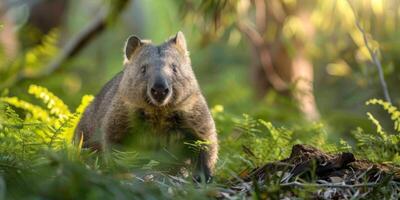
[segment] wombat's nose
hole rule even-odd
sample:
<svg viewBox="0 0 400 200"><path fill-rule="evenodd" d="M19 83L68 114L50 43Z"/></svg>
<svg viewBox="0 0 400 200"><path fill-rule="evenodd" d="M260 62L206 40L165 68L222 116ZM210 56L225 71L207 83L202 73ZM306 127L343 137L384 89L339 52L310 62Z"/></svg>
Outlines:
<svg viewBox="0 0 400 200"><path fill-rule="evenodd" d="M167 85L165 84L156 84L158 83L154 84L150 91L153 98L158 101L160 102L164 100L167 96L169 93L169 89Z"/></svg>

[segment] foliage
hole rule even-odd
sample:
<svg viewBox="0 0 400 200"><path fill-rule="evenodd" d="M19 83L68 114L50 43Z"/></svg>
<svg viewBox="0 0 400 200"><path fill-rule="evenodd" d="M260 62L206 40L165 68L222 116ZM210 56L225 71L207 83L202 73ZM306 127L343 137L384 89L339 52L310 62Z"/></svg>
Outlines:
<svg viewBox="0 0 400 200"><path fill-rule="evenodd" d="M221 143L221 155L220 162L222 164L219 168L218 174L223 177L230 177L234 171L254 168L268 162L272 162L277 160L281 160L289 156L291 152L291 147L296 144L308 144L332 152L336 152L351 149L346 142L334 143L329 142L327 136L324 126L320 123L316 123L295 128L276 127L270 122L260 119L257 120L246 114L243 114L242 118L233 118L217 123L218 127L224 127L224 123L230 124L232 119L234 127L232 133L228 134L223 138L224 142ZM224 113L220 113L213 116L220 119ZM227 133L220 133L221 136ZM231 130L229 127L225 130ZM227 119L226 115L224 118Z"/></svg>
<svg viewBox="0 0 400 200"><path fill-rule="evenodd" d="M49 162L43 152L51 151L55 151L71 149L70 154L74 152L71 142L73 131L79 119L84 107L86 107L93 97L87 95L82 99L82 103L75 113L71 113L68 108L61 100L46 89L40 86L32 85L29 89L29 93L42 100L46 108L21 100L15 97L0 97L0 137L2 142L0 144L0 170L7 180L14 179L13 174L19 176L24 173L31 174L35 168ZM16 108L23 109L23 113L19 114L10 107L10 105Z"/></svg>
<svg viewBox="0 0 400 200"><path fill-rule="evenodd" d="M382 100L376 99L372 99L366 102L367 105L379 105L383 107L391 117L394 124L394 128L395 133L391 134L383 129L381 124L371 113L367 113L368 118L371 122L376 128L374 132L370 132L366 133L361 127L357 128L353 133L357 141L357 145L358 153L363 156L369 159L374 161L395 163L396 164L400 164L400 132L399 127L400 113L397 108L389 103Z"/></svg>
<svg viewBox="0 0 400 200"><path fill-rule="evenodd" d="M396 107L389 103L379 99L372 99L366 102L367 105L379 105L383 107L383 109L387 111L387 112L390 116L392 121L393 121L394 125L393 129L398 133L400 133L400 112L397 107ZM370 115L373 119L373 116L369 114L367 115ZM378 127L376 128L381 128L379 127Z"/></svg>
<svg viewBox="0 0 400 200"><path fill-rule="evenodd" d="M60 36L59 30L55 29L48 34L43 37L42 40L41 44L35 46L27 51L25 55L24 62L24 67L23 74L28 77L37 75L37 74L43 72L41 71L46 69L44 69L52 60L59 52L59 47L58 49L57 44L59 40L59 34Z"/></svg>
<svg viewBox="0 0 400 200"><path fill-rule="evenodd" d="M43 72L52 59L59 53L59 49L57 46L59 39L60 34L58 29L54 29L49 33L41 38L41 42L35 46L29 49L23 54L11 62L7 62L8 58L3 58L4 61L0 63L0 89L3 89L7 87L11 86L19 79L29 77L34 77ZM4 54L0 54L0 57L7 56Z"/></svg>
<svg viewBox="0 0 400 200"><path fill-rule="evenodd" d="M3 195L14 198L73 198L94 199L101 198L112 199L147 198L186 199L191 193L201 200L219 189L214 185L205 188L194 185L191 180L173 176L154 170L153 166L158 165L157 159L145 164L138 162L140 152L127 152L115 150L104 154L96 154L79 148L79 145L72 145L71 136L83 110L94 97L84 96L81 104L73 114L63 101L43 87L31 85L28 92L43 102L44 107L13 97L1 97L0 111L0 135L2 142L0 146L0 174L8 188ZM219 129L221 151L217 171L216 182L222 184L240 171L252 169L265 163L283 159L288 156L293 145L301 143L307 143L334 152L350 148L347 143L330 143L327 139L324 126L318 123L289 129L284 127L276 127L270 122L260 119L255 119L246 113L239 117L226 113L222 105L218 105L210 109ZM361 128L357 129L355 136L357 140L356 151L358 155L382 162L399 162L398 135L391 135L382 130L378 121L369 113L368 116L377 127L376 133L371 134L364 133ZM254 195L268 194L272 195L279 194L281 176L277 175L268 179L265 184L254 188ZM395 123L398 119L397 108L382 101L373 99L366 104L378 104L383 106L391 115ZM305 197L312 194L312 189L308 192L293 190L295 194ZM27 182L35 184L25 189L16 189ZM194 147L204 145L201 143L189 144ZM238 192L237 197L245 195ZM18 113L14 109L21 109Z"/></svg>
<svg viewBox="0 0 400 200"><path fill-rule="evenodd" d="M45 108L30 103L19 99L16 97L4 97L0 98L1 101L18 108L20 108L26 111L25 120L23 121L42 126L41 130L36 131L41 137L41 143L45 143L48 147L59 147L63 144L72 140L73 131L85 107L92 101L93 97L87 95L83 97L80 105L73 114L70 112L69 108L65 105L63 101L50 92L45 88L34 85L30 85L28 92L41 100L45 104Z"/></svg>

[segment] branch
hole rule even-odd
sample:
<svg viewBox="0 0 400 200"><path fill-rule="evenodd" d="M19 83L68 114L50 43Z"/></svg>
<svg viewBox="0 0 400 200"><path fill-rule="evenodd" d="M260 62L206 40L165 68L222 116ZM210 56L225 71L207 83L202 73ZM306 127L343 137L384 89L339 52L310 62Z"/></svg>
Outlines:
<svg viewBox="0 0 400 200"><path fill-rule="evenodd" d="M384 94L385 100L391 104L392 104L387 85L384 77L382 65L380 61L377 56L377 54L378 50L373 51L369 44L365 30L363 29L359 23L357 14L354 8L350 2L349 0L348 2L350 7L353 12L355 19L356 26L361 33L362 34L364 43L371 57L373 62L377 68L378 70L379 78L382 89Z"/></svg>
<svg viewBox="0 0 400 200"><path fill-rule="evenodd" d="M380 82L386 101L392 104L387 85L384 77L383 70L381 63L377 57L377 52L378 50L373 51L369 45L365 31L360 25L358 21L357 20L356 25L357 27L362 34L365 45L372 59L372 60L376 67L377 67L379 76Z"/></svg>
<svg viewBox="0 0 400 200"><path fill-rule="evenodd" d="M109 19L115 20L116 18L115 16L120 14L126 6L130 0L121 0L117 2L112 3L116 5L111 5L107 12L104 11L98 14L96 18L74 37L65 45L62 51L45 69L39 76L45 76L50 74L57 69L67 60L73 57L81 51L85 47L94 39L100 35L105 29L107 25Z"/></svg>
<svg viewBox="0 0 400 200"><path fill-rule="evenodd" d="M58 56L50 62L40 74L35 75L35 77L46 76L50 74L54 71L58 69L65 61L71 58L77 54L89 44L89 42L96 38L102 32L105 30L106 24L107 14L104 12L102 12L89 24L80 32L74 37L68 41ZM33 78L28 76L27 76L27 78Z"/></svg>

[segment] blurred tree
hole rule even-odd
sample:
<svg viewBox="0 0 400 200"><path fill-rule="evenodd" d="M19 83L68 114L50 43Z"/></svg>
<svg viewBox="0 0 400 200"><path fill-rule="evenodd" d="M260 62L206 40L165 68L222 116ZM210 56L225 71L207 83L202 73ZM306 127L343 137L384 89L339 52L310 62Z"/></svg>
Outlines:
<svg viewBox="0 0 400 200"><path fill-rule="evenodd" d="M3 27L0 33L0 40L2 44L2 47L5 51L7 57L14 58L20 49L23 51L41 43L43 36L47 34L51 31L62 26L67 8L67 0L45 0L15 1L8 1L0 2L0 18L3 23ZM25 10L24 16L19 16L24 8ZM26 21L19 19L17 18L26 18ZM15 12L21 12L16 14ZM17 21L20 21L18 25Z"/></svg>
<svg viewBox="0 0 400 200"><path fill-rule="evenodd" d="M6 15L5 12L5 5L0 2L0 20L2 23L0 29L0 38L1 50L3 51L5 59L9 61L16 57L19 47L19 42L18 42L16 34L14 32L15 27L15 23L11 17Z"/></svg>
<svg viewBox="0 0 400 200"><path fill-rule="evenodd" d="M11 86L14 82L19 77L18 73L26 72L26 69L30 67L35 68L39 68L39 66L33 66L31 61L34 60L32 55L40 55L39 59L43 61L48 59L44 56L46 54L53 55L49 48L36 48L39 47L50 46L46 42L46 35L50 34L50 32L61 27L62 27L67 7L67 0L51 0L10 1L8 0L0 3L0 17L3 23L3 27L0 31L0 48L3 49L7 62L2 62L0 68L2 79L0 82L0 88L2 88L4 83L5 86ZM20 57L29 50L31 53L23 58ZM52 45L56 46L56 41ZM41 62L35 62L42 64Z"/></svg>
<svg viewBox="0 0 400 200"><path fill-rule="evenodd" d="M22 45L26 48L29 48L34 46L40 44L43 37L45 35L56 28L61 28L64 23L65 15L67 13L68 5L68 0L44 0L34 1L30 0L32 1L22 2L29 6L29 16L25 25L19 30Z"/></svg>
<svg viewBox="0 0 400 200"><path fill-rule="evenodd" d="M200 4L190 0L187 0L182 2L184 14L187 18L192 18L198 15L205 16L202 25L206 42L210 36L220 36L226 31L238 30L247 40L252 50L252 64L250 68L254 87L256 91L258 98L264 97L266 93L272 89L284 95L289 95L295 99L300 110L304 115L306 119L313 121L319 119L319 112L317 108L314 96L313 87L314 80L312 63L307 56L305 49L305 44L314 38L314 28L310 20L308 9L301 2L273 0L269 1L261 0L238 0L234 1L222 0L203 0ZM297 26L301 26L303 31L289 36L285 35L289 26L293 24ZM209 24L214 26L212 29Z"/></svg>
<svg viewBox="0 0 400 200"><path fill-rule="evenodd" d="M0 82L0 89L14 85L17 82L26 78L35 79L49 75L60 67L64 62L77 54L95 38L106 29L108 25L113 24L126 6L130 0L113 0L108 2L105 10L101 10L99 14L92 19L88 25L84 26L80 32L66 42L59 51L57 47L58 41L58 32L52 35L50 31L60 27L63 21L63 16L66 11L67 5L67 0L44 0L38 1L19 2L12 4L5 4L4 9L0 9L5 11L13 6L18 6L21 4L25 4L29 5L30 14L26 25L20 30L23 46L29 47L26 55L9 65L9 67L0 68L2 80ZM4 30L14 29L11 25L4 28ZM36 68L34 71L27 68ZM47 53L47 57L42 56ZM40 62L30 62L40 60ZM47 46L52 48L43 48ZM30 34L24 34L28 32ZM50 35L50 37L45 36Z"/></svg>
<svg viewBox="0 0 400 200"><path fill-rule="evenodd" d="M5 57L1 59L3 59L7 61L7 62L11 60L16 57L19 50L19 43L16 32L15 30L17 25L16 26L15 19L6 11L8 11L10 6L8 1L4 1L6 2L1 1L3 2L0 2L0 43L1 55Z"/></svg>
<svg viewBox="0 0 400 200"><path fill-rule="evenodd" d="M332 107L330 111L339 111L338 106L342 106L346 109L360 108L361 102L369 98L384 96L379 81L379 77L387 76L389 92L392 84L398 84L400 77L396 75L400 68L395 66L400 64L398 57L399 50L398 46L399 40L398 34L400 1L394 0L368 0L364 1L352 0L347 1L273 0L205 0L201 1L185 0L180 0L181 10L187 22L196 26L204 34L200 44L206 44L220 38L234 39L238 35L246 39L246 44L251 48L252 62L249 69L255 90L260 98L272 90L292 98L307 119L314 120L319 118L319 112L316 105L315 92L318 92L319 102L324 109L328 105ZM369 53L363 35L356 25L357 20L365 31L365 37L370 45L372 51L376 52L376 58L382 61L382 69L380 73L374 65L374 60ZM346 99L348 107L338 103ZM367 92L354 92L369 88ZM349 3L354 4L354 14ZM390 95L398 99L398 93ZM318 77L318 81L314 77L314 70Z"/></svg>

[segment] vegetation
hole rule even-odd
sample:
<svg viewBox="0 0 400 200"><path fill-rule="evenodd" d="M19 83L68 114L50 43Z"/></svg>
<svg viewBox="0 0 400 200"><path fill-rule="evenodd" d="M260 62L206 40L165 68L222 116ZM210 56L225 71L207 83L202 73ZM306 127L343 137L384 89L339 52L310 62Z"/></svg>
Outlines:
<svg viewBox="0 0 400 200"><path fill-rule="evenodd" d="M252 172L268 163L276 164L290 157L293 145L306 144L333 154L351 152L358 161L367 160L377 166L400 167L400 93L395 90L400 81L398 51L400 4L394 0L348 1L319 1L315 3L301 0L269 1L250 0L222 1L207 0L199 1L100 1L82 2L77 0L65 1L53 0L62 8L64 21L57 21L56 13L49 13L45 19L56 25L47 30L35 18L35 4L17 3L5 7L5 15L0 16L0 125L0 199L232 199L253 198L257 199L302 198L335 198L334 193L339 198L352 198L399 199L400 171L377 173L369 169L358 175L357 181L350 183L343 178L336 182L322 182L317 172L318 163L310 165L311 173L284 179L294 172L287 168L269 173L261 180L246 180ZM194 183L190 177L166 173L158 168L161 163L155 158L145 157L141 152L112 150L101 153L82 148L82 141L73 143L73 132L84 110L104 83L122 68L122 45L127 36L133 33L157 41L173 34L182 29L188 40L193 66L217 126L220 143L219 157L214 182L210 184ZM91 18L92 12L103 7L107 12L99 18ZM3 39L8 30L18 30ZM23 10L29 10L30 16L22 16ZM90 36L84 37L85 30L92 31ZM301 74L311 68L311 74ZM196 148L202 145L195 143L190 145ZM83 28L80 24L94 24ZM372 173L380 177L370 178ZM45 6L47 1L38 1ZM13 46L12 39L19 45Z"/></svg>
<svg viewBox="0 0 400 200"><path fill-rule="evenodd" d="M379 122L368 112L368 117L376 127L376 131L367 134L360 127L354 131L355 147L351 147L345 140L335 143L328 142L326 133L322 124L315 123L311 125L289 129L283 127L279 128L261 119L257 120L246 114L239 117L226 114L222 106L217 104L212 110L213 115L217 121L217 127L225 127L219 130L220 134L221 146L219 164L217 168L217 179L213 185L197 185L191 182L190 177L185 179L152 169L159 164L154 159L145 164L138 165L139 152L126 152L116 151L100 154L81 149L80 144L73 144L71 135L83 110L94 97L84 96L81 103L73 114L60 99L43 87L31 85L28 92L41 100L45 107L35 105L15 97L2 97L0 122L1 151L0 166L3 184L2 197L11 198L85 198L89 199L106 198L180 198L185 199L193 193L199 198L216 198L223 187L229 187L229 179L238 176L238 172L258 167L265 163L283 159L289 156L292 146L296 144L309 144L331 152L352 151L358 156L382 163L400 164L398 152L399 140L398 135L390 134L384 131ZM372 99L366 104L379 104L390 114L397 132L399 116L397 108L382 100ZM271 191L270 186L278 184L281 177L277 177L266 184L265 191L258 188L253 188L251 193L261 193L255 195L268 195ZM301 191L292 191L301 195L306 195ZM20 109L20 114L16 113L15 109ZM237 197L247 194L239 193Z"/></svg>

